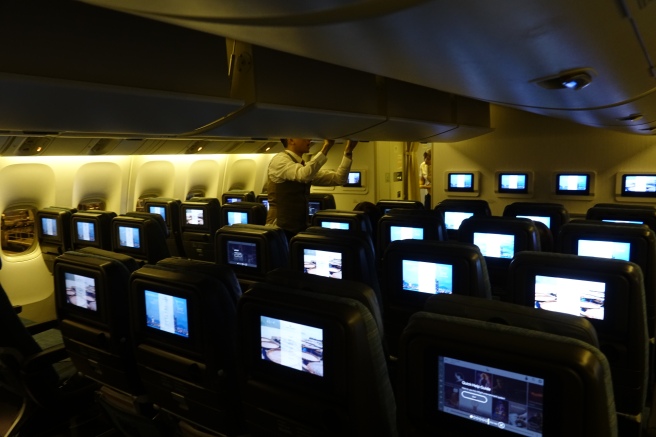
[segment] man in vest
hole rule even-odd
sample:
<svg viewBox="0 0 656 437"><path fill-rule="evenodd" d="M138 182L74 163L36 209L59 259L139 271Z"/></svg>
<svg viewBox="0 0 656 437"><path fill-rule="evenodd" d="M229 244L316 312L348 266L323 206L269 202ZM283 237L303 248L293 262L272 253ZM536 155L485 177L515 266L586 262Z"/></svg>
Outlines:
<svg viewBox="0 0 656 437"><path fill-rule="evenodd" d="M285 230L289 238L307 227L308 216L306 196L310 194L310 185L327 186L337 186L345 184L352 164L352 153L358 141L347 140L344 151L344 155L338 168L333 171L320 169L326 162L328 153L334 144L334 140L325 140L320 152L313 156L309 162L304 162L303 154L308 154L312 141L308 139L288 138L280 140L285 147L284 151L275 155L270 162L268 169L268 191L269 209L266 223L276 225Z"/></svg>

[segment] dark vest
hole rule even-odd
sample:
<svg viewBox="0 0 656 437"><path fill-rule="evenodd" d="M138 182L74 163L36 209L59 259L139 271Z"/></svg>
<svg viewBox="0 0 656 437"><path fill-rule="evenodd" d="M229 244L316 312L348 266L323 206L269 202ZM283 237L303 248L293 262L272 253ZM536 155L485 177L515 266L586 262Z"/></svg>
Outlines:
<svg viewBox="0 0 656 437"><path fill-rule="evenodd" d="M275 219L277 226L291 233L297 233L306 229L308 220L307 197L310 193L311 183L306 183L291 181L287 181L280 183L274 183L269 178L267 195L268 193L269 209L266 223L271 224ZM284 154L292 161L295 162L292 156L287 153Z"/></svg>

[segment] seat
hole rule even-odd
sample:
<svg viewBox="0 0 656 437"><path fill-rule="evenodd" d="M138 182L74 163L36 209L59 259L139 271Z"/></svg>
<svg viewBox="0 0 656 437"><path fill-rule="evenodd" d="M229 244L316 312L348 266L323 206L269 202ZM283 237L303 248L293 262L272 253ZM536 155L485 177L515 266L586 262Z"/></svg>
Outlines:
<svg viewBox="0 0 656 437"><path fill-rule="evenodd" d="M130 282L130 325L135 341L135 353L139 375L149 397L157 407L179 422L185 423L185 428L197 429L201 432L229 436L245 434L245 424L242 418L237 373L236 341L237 335L236 304L242 293L233 271L227 267L205 261L177 258L167 258L154 265L146 265L133 273Z"/></svg>
<svg viewBox="0 0 656 437"><path fill-rule="evenodd" d="M491 216L492 214L488 202L481 199L445 199L438 203L434 209L442 214L445 225L447 229L449 239L454 240L459 240L458 232L461 222L465 219L474 216Z"/></svg>
<svg viewBox="0 0 656 437"><path fill-rule="evenodd" d="M326 293L321 293L265 282L255 283L242 297L238 306L240 363L243 373L242 393L244 410L252 436L280 436L299 435L319 437L372 435L384 437L397 435L395 402L377 325L370 311L358 300ZM350 287L346 281L340 288Z"/></svg>
<svg viewBox="0 0 656 437"><path fill-rule="evenodd" d="M239 201L241 202L225 203L221 206L221 216L220 227L227 226L234 224L245 224L266 225L267 210L265 206L259 202Z"/></svg>
<svg viewBox="0 0 656 437"><path fill-rule="evenodd" d="M194 197L187 201L182 202L180 211L181 227L183 244L185 253L188 258L213 262L215 258L214 236L216 232L221 226L221 202L216 198L206 198Z"/></svg>
<svg viewBox="0 0 656 437"><path fill-rule="evenodd" d="M253 191L245 190L229 190L222 194L221 202L223 205L231 203L236 203L244 201L247 202L256 202L256 197Z"/></svg>
<svg viewBox="0 0 656 437"><path fill-rule="evenodd" d="M286 235L281 228L270 226L246 224L236 224L220 228L215 235L216 259L217 263L231 268L235 273L243 291L248 288L255 282L262 281L271 270L288 267L289 263L289 245Z"/></svg>
<svg viewBox="0 0 656 437"><path fill-rule="evenodd" d="M406 208L411 209L424 209L424 206L421 201L409 200L383 199L376 202L375 206L376 205L382 214L386 214L389 210L394 209Z"/></svg>
<svg viewBox="0 0 656 437"><path fill-rule="evenodd" d="M386 333L392 355L397 356L400 336L412 314L423 309L426 301L433 295L442 293L472 296L484 299L491 299L491 289L485 259L476 245L449 241L411 240L399 240L389 244L383 258L382 267L382 286Z"/></svg>
<svg viewBox="0 0 656 437"><path fill-rule="evenodd" d="M555 241L560 231L560 228L570 220L569 213L563 205L558 203L544 202L514 202L504 207L503 216L509 217L528 218L538 222L544 223L550 231ZM547 251L544 246L541 251Z"/></svg>
<svg viewBox="0 0 656 437"><path fill-rule="evenodd" d="M607 358L612 371L613 387L617 411L621 414L620 426L627 427L626 435L638 435L648 389L650 370L648 364L649 339L647 325L643 276L640 267L636 264L628 261L564 254L537 252L521 252L516 255L509 268L510 288L514 291L516 304L572 314L588 318L597 331L601 350Z"/></svg>
<svg viewBox="0 0 656 437"><path fill-rule="evenodd" d="M593 436L618 436L610 367L606 358L598 349L582 341L559 335L495 323L421 311L413 315L401 339L401 351L398 364L400 380L397 395L400 434L406 436L490 436L519 434L524 435Z"/></svg>
<svg viewBox="0 0 656 437"><path fill-rule="evenodd" d="M79 211L72 214L71 219L72 250L78 250L87 247L94 247L106 250L111 250L112 246L111 233L111 220L116 217L116 213L108 211L92 210L86 211Z"/></svg>
<svg viewBox="0 0 656 437"><path fill-rule="evenodd" d="M374 242L378 235L377 230L378 222L383 215L383 212L374 203L366 201L357 203L353 210L358 211L364 212L369 218L372 228L372 238Z"/></svg>
<svg viewBox="0 0 656 437"><path fill-rule="evenodd" d="M142 264L153 264L162 259L170 256L167 242L166 227L161 216L157 214L153 214L141 212L130 212L125 215L120 215L113 218L111 223L112 243L112 251L130 256L136 259Z"/></svg>
<svg viewBox="0 0 656 437"><path fill-rule="evenodd" d="M144 205L145 212L157 214L161 216L165 223L167 228L167 242L170 255L185 257L184 247L182 243L182 239L180 221L180 213L181 201L177 199L161 197L145 198Z"/></svg>
<svg viewBox="0 0 656 437"><path fill-rule="evenodd" d="M38 240L41 252L47 267L51 273L54 261L57 256L72 248L71 227L71 216L77 210L74 208L52 206L37 211L36 216L36 228Z"/></svg>
<svg viewBox="0 0 656 437"><path fill-rule="evenodd" d="M335 229L361 231L369 234L373 240L374 237L372 225L369 217L365 212L359 211L349 211L333 209L318 210L312 218L311 225L316 226Z"/></svg>
<svg viewBox="0 0 656 437"><path fill-rule="evenodd" d="M656 207L650 204L646 205L624 204L597 204L587 210L585 219L590 220L598 220L606 222L644 224L656 232Z"/></svg>
<svg viewBox="0 0 656 437"><path fill-rule="evenodd" d="M459 241L476 244L480 249L485 258L491 285L493 298L512 303L512 293L507 287L508 267L513 257L521 251L537 251L541 250L539 233L534 222L529 219L508 217L484 216L478 216L464 219L459 229Z"/></svg>
<svg viewBox="0 0 656 437"><path fill-rule="evenodd" d="M311 219L316 212L320 210L331 209L336 209L336 205L334 197L332 194L318 193L311 193L306 196L308 216L307 224L311 223Z"/></svg>

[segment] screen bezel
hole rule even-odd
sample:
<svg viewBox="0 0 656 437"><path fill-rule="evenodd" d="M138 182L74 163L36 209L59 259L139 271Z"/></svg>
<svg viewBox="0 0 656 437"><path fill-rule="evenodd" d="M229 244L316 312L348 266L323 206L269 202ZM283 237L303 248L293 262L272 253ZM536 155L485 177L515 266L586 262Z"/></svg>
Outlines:
<svg viewBox="0 0 656 437"><path fill-rule="evenodd" d="M631 191L627 189L627 178L636 177L650 177L656 179L656 173L636 173L632 174L623 174L621 178L620 193L620 197L633 197L652 198L656 197L656 191L651 192L649 191Z"/></svg>
<svg viewBox="0 0 656 437"><path fill-rule="evenodd" d="M39 240L47 243L62 244L64 241L64 235L63 222L60 214L54 213L38 213L37 217L38 223L37 227ZM52 235L44 233L43 224L43 219L53 219L56 226L56 235Z"/></svg>
<svg viewBox="0 0 656 437"><path fill-rule="evenodd" d="M509 233L501 231L497 231L495 232L487 230L477 230L472 233L472 243L476 245L475 241L476 239L476 234L496 235L503 236L511 236L513 240L513 252L512 256L508 257L498 257L486 255L480 247L481 253L487 261L492 259L497 260L504 260L510 262L514 256L517 251L518 241L518 236L514 233Z"/></svg>
<svg viewBox="0 0 656 437"><path fill-rule="evenodd" d="M477 183L476 176L474 172L447 172L447 178L446 191L451 192L461 192L470 193L475 192L476 184ZM454 177L458 177L461 176L469 176L471 183L469 187L461 187L455 186L451 179Z"/></svg>
<svg viewBox="0 0 656 437"><path fill-rule="evenodd" d="M171 225L171 210L169 202L145 202L145 208L147 208L147 212L154 214L160 215L163 219L166 224L170 229ZM151 211L151 208L160 208L164 210L164 217L160 213Z"/></svg>
<svg viewBox="0 0 656 437"><path fill-rule="evenodd" d="M72 318L84 321L93 325L104 328L108 328L108 320L109 310L106 300L106 292L102 278L103 274L98 270L70 264L64 262L55 264L53 273L59 292L56 297L59 318ZM66 301L66 273L74 274L92 278L95 280L97 310L95 311L77 306Z"/></svg>
<svg viewBox="0 0 656 437"><path fill-rule="evenodd" d="M73 216L71 222L74 246L79 246L102 247L102 241L99 234L100 228L99 222L95 218L87 217L79 217ZM80 238L78 229L79 223L88 223L92 225L94 229L94 234L95 240L91 241Z"/></svg>
<svg viewBox="0 0 656 437"><path fill-rule="evenodd" d="M114 247L121 252L128 253L138 256L146 256L146 245L144 228L142 222L131 222L113 221L114 243ZM121 244L120 239L120 228L132 228L137 230L139 239L140 246L138 248L124 245Z"/></svg>
<svg viewBox="0 0 656 437"><path fill-rule="evenodd" d="M293 269L302 272L304 271L304 252L306 249L323 251L328 252L337 252L342 254L342 279L352 279L354 274L352 269L354 265L354 255L348 246L337 243L336 244L332 244L320 242L299 241L295 241L290 246L290 264ZM332 279L339 280L338 278L330 278Z"/></svg>
<svg viewBox="0 0 656 437"><path fill-rule="evenodd" d="M209 232L211 228L210 225L209 208L204 204L200 204L198 205L182 205L180 209L181 227L183 231L200 232ZM193 224L187 223L186 214L188 210L201 210L203 213L203 224Z"/></svg>
<svg viewBox="0 0 656 437"><path fill-rule="evenodd" d="M303 264L303 273L319 276L336 279L343 279L343 275L344 253L342 250L327 250L312 248L303 248L302 252ZM320 252L332 254L339 254L342 265L339 271L342 277L338 278L330 275L329 276L321 275L317 275L313 273L307 272L305 268L305 262L307 254L305 252L309 250L313 250L317 252Z"/></svg>
<svg viewBox="0 0 656 437"><path fill-rule="evenodd" d="M360 171L349 171L347 178L347 181L343 186L344 187L362 187L362 172ZM351 175L357 175L357 182L351 183L347 182L351 178Z"/></svg>
<svg viewBox="0 0 656 437"><path fill-rule="evenodd" d="M251 220L250 214L249 211L242 210L236 209L226 209L225 212L225 223L226 225L237 224L249 224ZM230 219L229 219L231 214L239 214L242 218L245 217L245 221L243 221L236 223L230 223Z"/></svg>
<svg viewBox="0 0 656 437"><path fill-rule="evenodd" d="M235 237L226 235L220 242L221 246L219 250L223 250L225 258L225 264L234 269L236 273L245 272L261 272L265 270L263 266L263 260L260 241L252 240L242 237ZM233 263L229 262L229 257L230 243L255 245L256 259L256 267L246 265Z"/></svg>
<svg viewBox="0 0 656 437"><path fill-rule="evenodd" d="M504 194L528 194L531 181L530 174L527 172L499 172L497 176L497 192ZM524 188L503 188L502 183L503 178L510 176L524 176Z"/></svg>
<svg viewBox="0 0 656 437"><path fill-rule="evenodd" d="M584 172L560 172L555 174L555 194L558 195L584 196L588 196L592 194L592 174ZM585 188L581 190L577 189L574 190L570 189L560 189L560 181L562 177L566 177L568 176L585 177L586 184Z"/></svg>

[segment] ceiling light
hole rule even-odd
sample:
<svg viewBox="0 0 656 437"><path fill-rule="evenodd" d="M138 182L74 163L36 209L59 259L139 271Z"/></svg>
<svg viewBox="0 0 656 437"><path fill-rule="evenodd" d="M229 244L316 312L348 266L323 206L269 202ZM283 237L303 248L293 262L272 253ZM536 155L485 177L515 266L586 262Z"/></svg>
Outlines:
<svg viewBox="0 0 656 437"><path fill-rule="evenodd" d="M565 71L558 74L558 75L537 79L533 81L542 87L548 89L563 89L580 90L588 86L592 81L594 74L594 70L587 68L580 69Z"/></svg>

